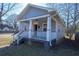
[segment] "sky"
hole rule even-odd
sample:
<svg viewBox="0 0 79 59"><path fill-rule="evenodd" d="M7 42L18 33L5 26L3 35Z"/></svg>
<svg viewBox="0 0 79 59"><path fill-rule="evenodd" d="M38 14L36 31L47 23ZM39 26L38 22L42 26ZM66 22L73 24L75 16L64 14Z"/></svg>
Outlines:
<svg viewBox="0 0 79 59"><path fill-rule="evenodd" d="M17 14L18 15L24 8L27 4L24 4L20 3L22 4L17 4L12 11L9 11L3 18L4 20L8 18L6 17L8 17L13 14Z"/></svg>

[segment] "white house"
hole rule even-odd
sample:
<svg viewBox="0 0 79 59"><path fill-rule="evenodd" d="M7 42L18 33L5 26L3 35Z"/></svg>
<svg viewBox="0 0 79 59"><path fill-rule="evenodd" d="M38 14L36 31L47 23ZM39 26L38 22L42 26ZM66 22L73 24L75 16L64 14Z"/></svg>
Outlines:
<svg viewBox="0 0 79 59"><path fill-rule="evenodd" d="M6 27L2 30L5 31L9 31L9 29L10 28Z"/></svg>
<svg viewBox="0 0 79 59"><path fill-rule="evenodd" d="M18 20L18 27L19 33L17 33L17 38L18 38L20 39L16 39L17 41L17 45L21 39L20 38L24 38L22 37L27 38L29 39L27 40L35 40L42 41L46 44L50 45L51 47L52 43L51 45L51 41L56 40L56 42L59 41L63 36L64 38L64 32L65 34L64 27L64 20L62 19L61 18L57 12L56 10L49 8L35 5L31 4L28 4L24 9L18 16L17 18Z"/></svg>

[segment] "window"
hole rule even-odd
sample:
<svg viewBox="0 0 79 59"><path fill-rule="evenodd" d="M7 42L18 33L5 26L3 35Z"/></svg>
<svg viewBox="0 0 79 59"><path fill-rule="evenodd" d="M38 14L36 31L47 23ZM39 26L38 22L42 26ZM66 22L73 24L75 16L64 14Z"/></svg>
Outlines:
<svg viewBox="0 0 79 59"><path fill-rule="evenodd" d="M43 31L47 31L47 24L43 24Z"/></svg>
<svg viewBox="0 0 79 59"><path fill-rule="evenodd" d="M56 22L53 20L52 19L51 26L51 31L54 32L56 31Z"/></svg>

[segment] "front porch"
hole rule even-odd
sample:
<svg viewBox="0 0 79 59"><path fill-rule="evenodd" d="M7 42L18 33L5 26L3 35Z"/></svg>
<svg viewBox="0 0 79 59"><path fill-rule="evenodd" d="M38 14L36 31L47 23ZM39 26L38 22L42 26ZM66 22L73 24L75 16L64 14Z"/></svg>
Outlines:
<svg viewBox="0 0 79 59"><path fill-rule="evenodd" d="M51 16L46 16L48 17L44 17L32 19L26 20L28 19L21 21L20 20L20 24L19 28L20 26L19 31L23 31L23 33L19 36L26 38L28 38L38 40L46 41L50 42L50 46L51 45L51 41L57 38L57 33L56 24L56 20L55 22Z"/></svg>

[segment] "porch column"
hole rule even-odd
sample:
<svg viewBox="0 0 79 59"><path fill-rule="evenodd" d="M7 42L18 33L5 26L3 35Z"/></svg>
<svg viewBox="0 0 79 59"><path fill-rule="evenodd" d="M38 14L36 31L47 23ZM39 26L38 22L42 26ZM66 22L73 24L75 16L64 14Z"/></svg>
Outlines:
<svg viewBox="0 0 79 59"><path fill-rule="evenodd" d="M51 47L51 16L48 16L47 21L47 41L49 41Z"/></svg>
<svg viewBox="0 0 79 59"><path fill-rule="evenodd" d="M59 40L59 34L58 29L59 31L59 24L57 20L56 22L56 35L57 35L56 39L56 43L58 46Z"/></svg>
<svg viewBox="0 0 79 59"><path fill-rule="evenodd" d="M32 20L30 20L29 25L29 38L33 37L32 36Z"/></svg>
<svg viewBox="0 0 79 59"><path fill-rule="evenodd" d="M57 36L56 40L58 40L58 21L56 21L56 30Z"/></svg>

